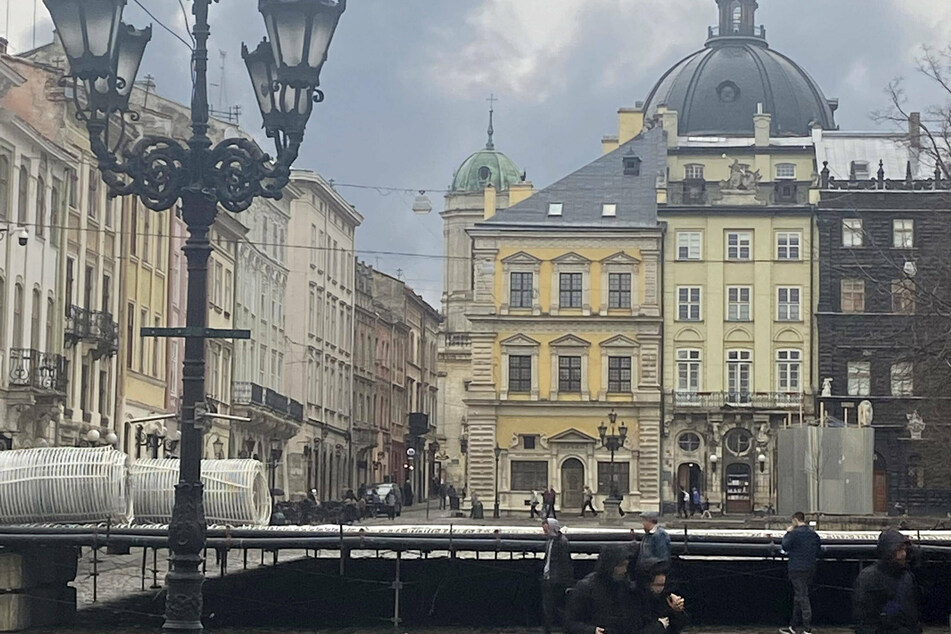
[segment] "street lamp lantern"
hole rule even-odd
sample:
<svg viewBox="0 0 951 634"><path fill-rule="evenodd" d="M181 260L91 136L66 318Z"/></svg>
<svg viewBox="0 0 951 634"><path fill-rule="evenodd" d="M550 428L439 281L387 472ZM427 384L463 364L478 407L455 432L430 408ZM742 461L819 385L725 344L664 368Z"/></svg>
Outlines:
<svg viewBox="0 0 951 634"><path fill-rule="evenodd" d="M319 84L319 75L340 17L346 8L346 0L259 0L259 10L263 16L277 66L280 81L296 88L316 88Z"/></svg>
<svg viewBox="0 0 951 634"><path fill-rule="evenodd" d="M214 455L216 459L222 459L224 454L223 453L223 448L224 444L220 437L216 436L214 442L212 443L213 447Z"/></svg>
<svg viewBox="0 0 951 634"><path fill-rule="evenodd" d="M710 460L711 466L713 473L716 473L718 461L719 459L718 455L714 453L710 455Z"/></svg>
<svg viewBox="0 0 951 634"><path fill-rule="evenodd" d="M598 427L599 436L602 442L603 444L607 433L607 426L602 422Z"/></svg>
<svg viewBox="0 0 951 634"><path fill-rule="evenodd" d="M116 45L121 25L121 19L126 0L44 0L66 54L72 75L81 80L89 80L108 77L113 73Z"/></svg>
<svg viewBox="0 0 951 634"><path fill-rule="evenodd" d="M270 442L270 449L272 462L279 463L283 454L283 448L281 440L277 438L272 438Z"/></svg>
<svg viewBox="0 0 951 634"><path fill-rule="evenodd" d="M767 459L765 455L761 453L760 453L757 458L759 465L761 473L765 471L765 464Z"/></svg>
<svg viewBox="0 0 951 634"><path fill-rule="evenodd" d="M624 446L628 432L628 428L622 420L620 426L616 426L617 420L617 412L612 408L608 415L608 419L611 425L609 434L607 426L603 422L599 425L598 430L602 446L610 451L611 456L610 465L611 482L610 487L609 498L613 500L620 500L622 497L618 487L618 478L615 465L615 453Z"/></svg>

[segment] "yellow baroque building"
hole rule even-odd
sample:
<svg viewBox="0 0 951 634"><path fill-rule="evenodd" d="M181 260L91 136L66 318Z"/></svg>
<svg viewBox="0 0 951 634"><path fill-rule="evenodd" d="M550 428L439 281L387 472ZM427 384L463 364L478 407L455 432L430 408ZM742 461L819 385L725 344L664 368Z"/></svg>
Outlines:
<svg viewBox="0 0 951 634"><path fill-rule="evenodd" d="M623 496L624 510L659 508L661 402L662 272L663 227L657 222L657 187L666 169L666 141L659 126L627 141L588 165L535 194L516 185L509 187L507 209L498 209L494 184L487 178L482 219L467 230L472 242L471 300L466 303L470 368L464 386L467 487L488 507L495 502L506 511L525 510L532 490L555 488L558 508L581 512L585 485L594 490L598 507L615 487ZM612 456L599 434L600 425L617 436L623 426L628 434ZM617 424L608 422L613 410Z"/></svg>

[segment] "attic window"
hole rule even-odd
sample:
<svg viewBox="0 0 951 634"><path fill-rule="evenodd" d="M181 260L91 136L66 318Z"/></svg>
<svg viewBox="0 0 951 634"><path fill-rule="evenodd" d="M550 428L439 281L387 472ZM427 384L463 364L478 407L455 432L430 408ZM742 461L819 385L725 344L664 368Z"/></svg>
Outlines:
<svg viewBox="0 0 951 634"><path fill-rule="evenodd" d="M624 175L635 176L640 176L641 159L635 155L623 156L623 171Z"/></svg>
<svg viewBox="0 0 951 634"><path fill-rule="evenodd" d="M491 176L491 170L486 166L480 167L478 172L479 178L483 183L488 182Z"/></svg>
<svg viewBox="0 0 951 634"><path fill-rule="evenodd" d="M549 203L548 210L548 216L562 216L563 207L563 203L557 202L559 203L553 202Z"/></svg>
<svg viewBox="0 0 951 634"><path fill-rule="evenodd" d="M868 161L852 161L850 168L850 180L867 180L870 178L869 165Z"/></svg>
<svg viewBox="0 0 951 634"><path fill-rule="evenodd" d="M617 207L617 203L604 203L602 209L602 217L616 217Z"/></svg>

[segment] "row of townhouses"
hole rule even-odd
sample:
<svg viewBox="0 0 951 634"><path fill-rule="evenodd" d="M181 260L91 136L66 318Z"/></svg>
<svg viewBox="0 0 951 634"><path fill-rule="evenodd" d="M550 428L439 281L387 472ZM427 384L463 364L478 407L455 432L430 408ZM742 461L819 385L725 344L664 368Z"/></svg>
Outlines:
<svg viewBox="0 0 951 634"><path fill-rule="evenodd" d="M839 130L833 117L839 101L827 98L804 70L768 46L764 28L755 23L756 0L718 0L719 24L709 30L705 46L667 70L644 102L620 110L618 134L602 139L603 156L538 192L515 162L495 148L490 123L489 142L457 168L443 213L446 255L437 434L449 479L508 510L524 509L531 491L555 487L562 506L580 508L586 484L603 500L616 488L626 509L672 509L682 488L700 490L715 509L744 514L774 508L783 479L777 437L787 426L871 426L875 444L866 452L838 451L814 476L840 495L859 480L871 482L859 503L868 512L946 510L951 504L947 462L948 307L951 296L947 266L949 174L929 157L916 114L910 118L908 133L854 133ZM846 474L834 483L820 472Z"/></svg>
<svg viewBox="0 0 951 634"><path fill-rule="evenodd" d="M435 462L423 456L435 422L437 313L401 281L355 261L354 239L363 218L319 173L295 169L282 201L258 200L244 213L219 212L210 236L214 248L208 266L208 325L213 328L250 330L250 340L216 340L207 342L206 398L212 410L233 418L216 419L205 435L205 458L254 457L268 464L271 486L296 499L316 488L319 500L336 499L360 482L414 480L418 488L430 486ZM54 44L17 56L9 56L0 42L0 392L0 449L112 443L135 458L176 456L184 341L142 337L141 328L184 326L188 273L182 249L187 235L179 208L153 213L133 198L108 198L83 128L58 81L66 65L61 50ZM190 133L188 108L157 95L149 82L135 87L131 101L140 116L129 136L154 133L186 139ZM237 133L233 122L212 120L210 134L215 141ZM407 462L409 446L421 452Z"/></svg>

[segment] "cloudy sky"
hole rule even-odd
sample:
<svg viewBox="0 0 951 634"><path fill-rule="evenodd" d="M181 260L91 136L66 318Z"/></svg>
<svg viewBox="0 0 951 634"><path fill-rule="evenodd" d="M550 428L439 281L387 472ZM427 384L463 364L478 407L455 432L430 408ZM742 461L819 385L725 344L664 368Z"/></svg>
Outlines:
<svg viewBox="0 0 951 634"><path fill-rule="evenodd" d="M716 22L715 0L351 0L336 35L321 80L328 99L315 110L298 166L313 169L341 184L339 190L367 218L357 237L361 257L390 273L400 269L404 279L438 307L442 273L440 208L454 169L485 142L487 96L496 94L496 146L514 159L539 188L597 157L602 135L616 133L616 109L643 99L668 66L703 45L707 26ZM797 60L840 105L837 117L842 129L872 129L869 113L885 104L884 86L896 76L906 76L913 105L923 107L941 97L915 77L914 64L922 45L941 47L951 44L951 3L932 0L760 0L758 22L767 26L771 46ZM215 106L242 105L244 127L255 129L260 121L240 58L240 41L255 44L265 32L253 0L225 0L212 6L212 89ZM140 27L153 22L154 32L140 75L153 74L161 94L185 102L188 97L188 48L147 16L136 0L129 1L124 20ZM41 0L26 0L0 0L0 29L11 41L13 53L50 40L51 26ZM185 40L185 18L177 0L137 0ZM436 211L421 218L412 213L413 194L346 187L342 184L429 190ZM224 73L218 70L224 51Z"/></svg>

